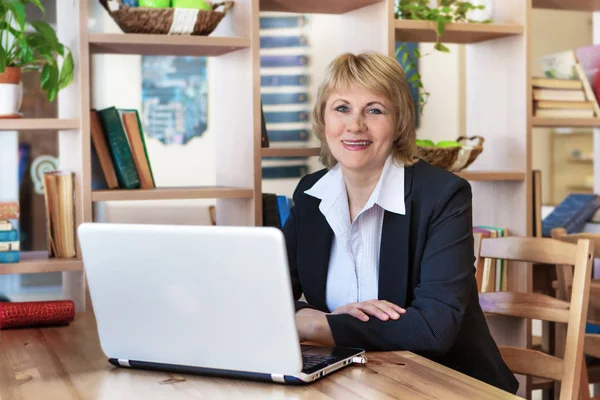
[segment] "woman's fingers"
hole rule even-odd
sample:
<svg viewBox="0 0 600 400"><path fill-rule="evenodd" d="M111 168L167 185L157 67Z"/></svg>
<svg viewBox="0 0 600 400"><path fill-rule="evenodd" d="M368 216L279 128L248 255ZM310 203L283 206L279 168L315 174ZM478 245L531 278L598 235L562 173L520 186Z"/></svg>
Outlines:
<svg viewBox="0 0 600 400"><path fill-rule="evenodd" d="M386 321L390 319L396 320L400 318L400 316L406 312L406 310L390 302L382 300L371 300L367 301L347 304L333 311L333 314L348 314L362 321L369 321L369 315L373 316L383 321Z"/></svg>
<svg viewBox="0 0 600 400"><path fill-rule="evenodd" d="M380 301L386 304L392 308L397 312L400 314L402 314L406 313L406 310L403 308L393 303L389 302L385 300L382 300Z"/></svg>
<svg viewBox="0 0 600 400"><path fill-rule="evenodd" d="M369 319L368 315L366 314L358 308L354 308L353 306L348 312L348 314L362 321L368 321Z"/></svg>
<svg viewBox="0 0 600 400"><path fill-rule="evenodd" d="M389 307L382 304L378 304L375 300L374 302L368 301L370 302L365 302L357 303L357 307L367 314L374 316L383 321L388 320L392 316L388 314L388 311L395 315L399 315Z"/></svg>

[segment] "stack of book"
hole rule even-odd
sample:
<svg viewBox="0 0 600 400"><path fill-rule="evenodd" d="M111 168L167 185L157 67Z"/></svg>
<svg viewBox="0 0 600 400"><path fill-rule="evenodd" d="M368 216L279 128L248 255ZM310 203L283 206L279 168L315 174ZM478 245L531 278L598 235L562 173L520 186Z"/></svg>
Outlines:
<svg viewBox="0 0 600 400"><path fill-rule="evenodd" d="M290 213L293 203L292 199L282 195L278 195L271 193L262 193L263 215L263 226L270 226L282 229Z"/></svg>
<svg viewBox="0 0 600 400"><path fill-rule="evenodd" d="M538 117L553 118L595 118L594 102L587 100L582 81L573 79L562 79L539 77L532 77L533 95L533 104L534 116Z"/></svg>
<svg viewBox="0 0 600 400"><path fill-rule="evenodd" d="M146 147L142 125L138 111L134 109L118 109L113 107L100 110L91 110L91 124L92 152L91 156L92 168L92 190L117 189L155 189L155 183Z"/></svg>
<svg viewBox="0 0 600 400"><path fill-rule="evenodd" d="M486 258L484 261L483 271L481 275L481 292L489 292L508 291L508 280L507 282L508 273L505 260L494 260L490 258ZM503 228L490 226L473 226L473 232L481 233L483 238L496 238L508 236L507 230Z"/></svg>
<svg viewBox="0 0 600 400"><path fill-rule="evenodd" d="M0 263L14 263L19 262L20 256L20 246L19 235L17 225L19 217L19 204L16 202L0 202Z"/></svg>

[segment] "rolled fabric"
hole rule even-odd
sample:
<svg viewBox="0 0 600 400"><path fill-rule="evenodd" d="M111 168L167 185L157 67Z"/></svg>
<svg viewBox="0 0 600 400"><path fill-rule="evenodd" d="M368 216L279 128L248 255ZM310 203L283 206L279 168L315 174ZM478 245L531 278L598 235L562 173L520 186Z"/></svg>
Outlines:
<svg viewBox="0 0 600 400"><path fill-rule="evenodd" d="M17 302L7 303L0 303L0 329L35 327L61 325L66 325L73 321L75 314L75 307L73 301L69 300L60 300L58 301Z"/></svg>

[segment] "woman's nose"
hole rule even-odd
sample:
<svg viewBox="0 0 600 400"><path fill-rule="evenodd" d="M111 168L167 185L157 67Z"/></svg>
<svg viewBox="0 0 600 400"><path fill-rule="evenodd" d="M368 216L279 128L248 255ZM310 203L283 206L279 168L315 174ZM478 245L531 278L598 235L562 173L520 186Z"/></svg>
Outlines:
<svg viewBox="0 0 600 400"><path fill-rule="evenodd" d="M347 126L347 131L351 132L352 133L356 133L361 132L364 128L364 123L363 118L359 115L352 115L348 117L349 119L346 126Z"/></svg>

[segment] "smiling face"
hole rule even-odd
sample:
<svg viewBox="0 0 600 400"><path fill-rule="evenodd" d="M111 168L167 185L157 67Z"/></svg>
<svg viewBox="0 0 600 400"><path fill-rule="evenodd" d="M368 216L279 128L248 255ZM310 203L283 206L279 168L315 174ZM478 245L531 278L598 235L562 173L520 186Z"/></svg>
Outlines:
<svg viewBox="0 0 600 400"><path fill-rule="evenodd" d="M386 98L362 87L352 85L346 89L333 92L329 97L326 103L324 113L325 136L329 149L333 156L340 164L342 170L370 173L376 173L380 172L392 150L397 124L393 107Z"/></svg>

